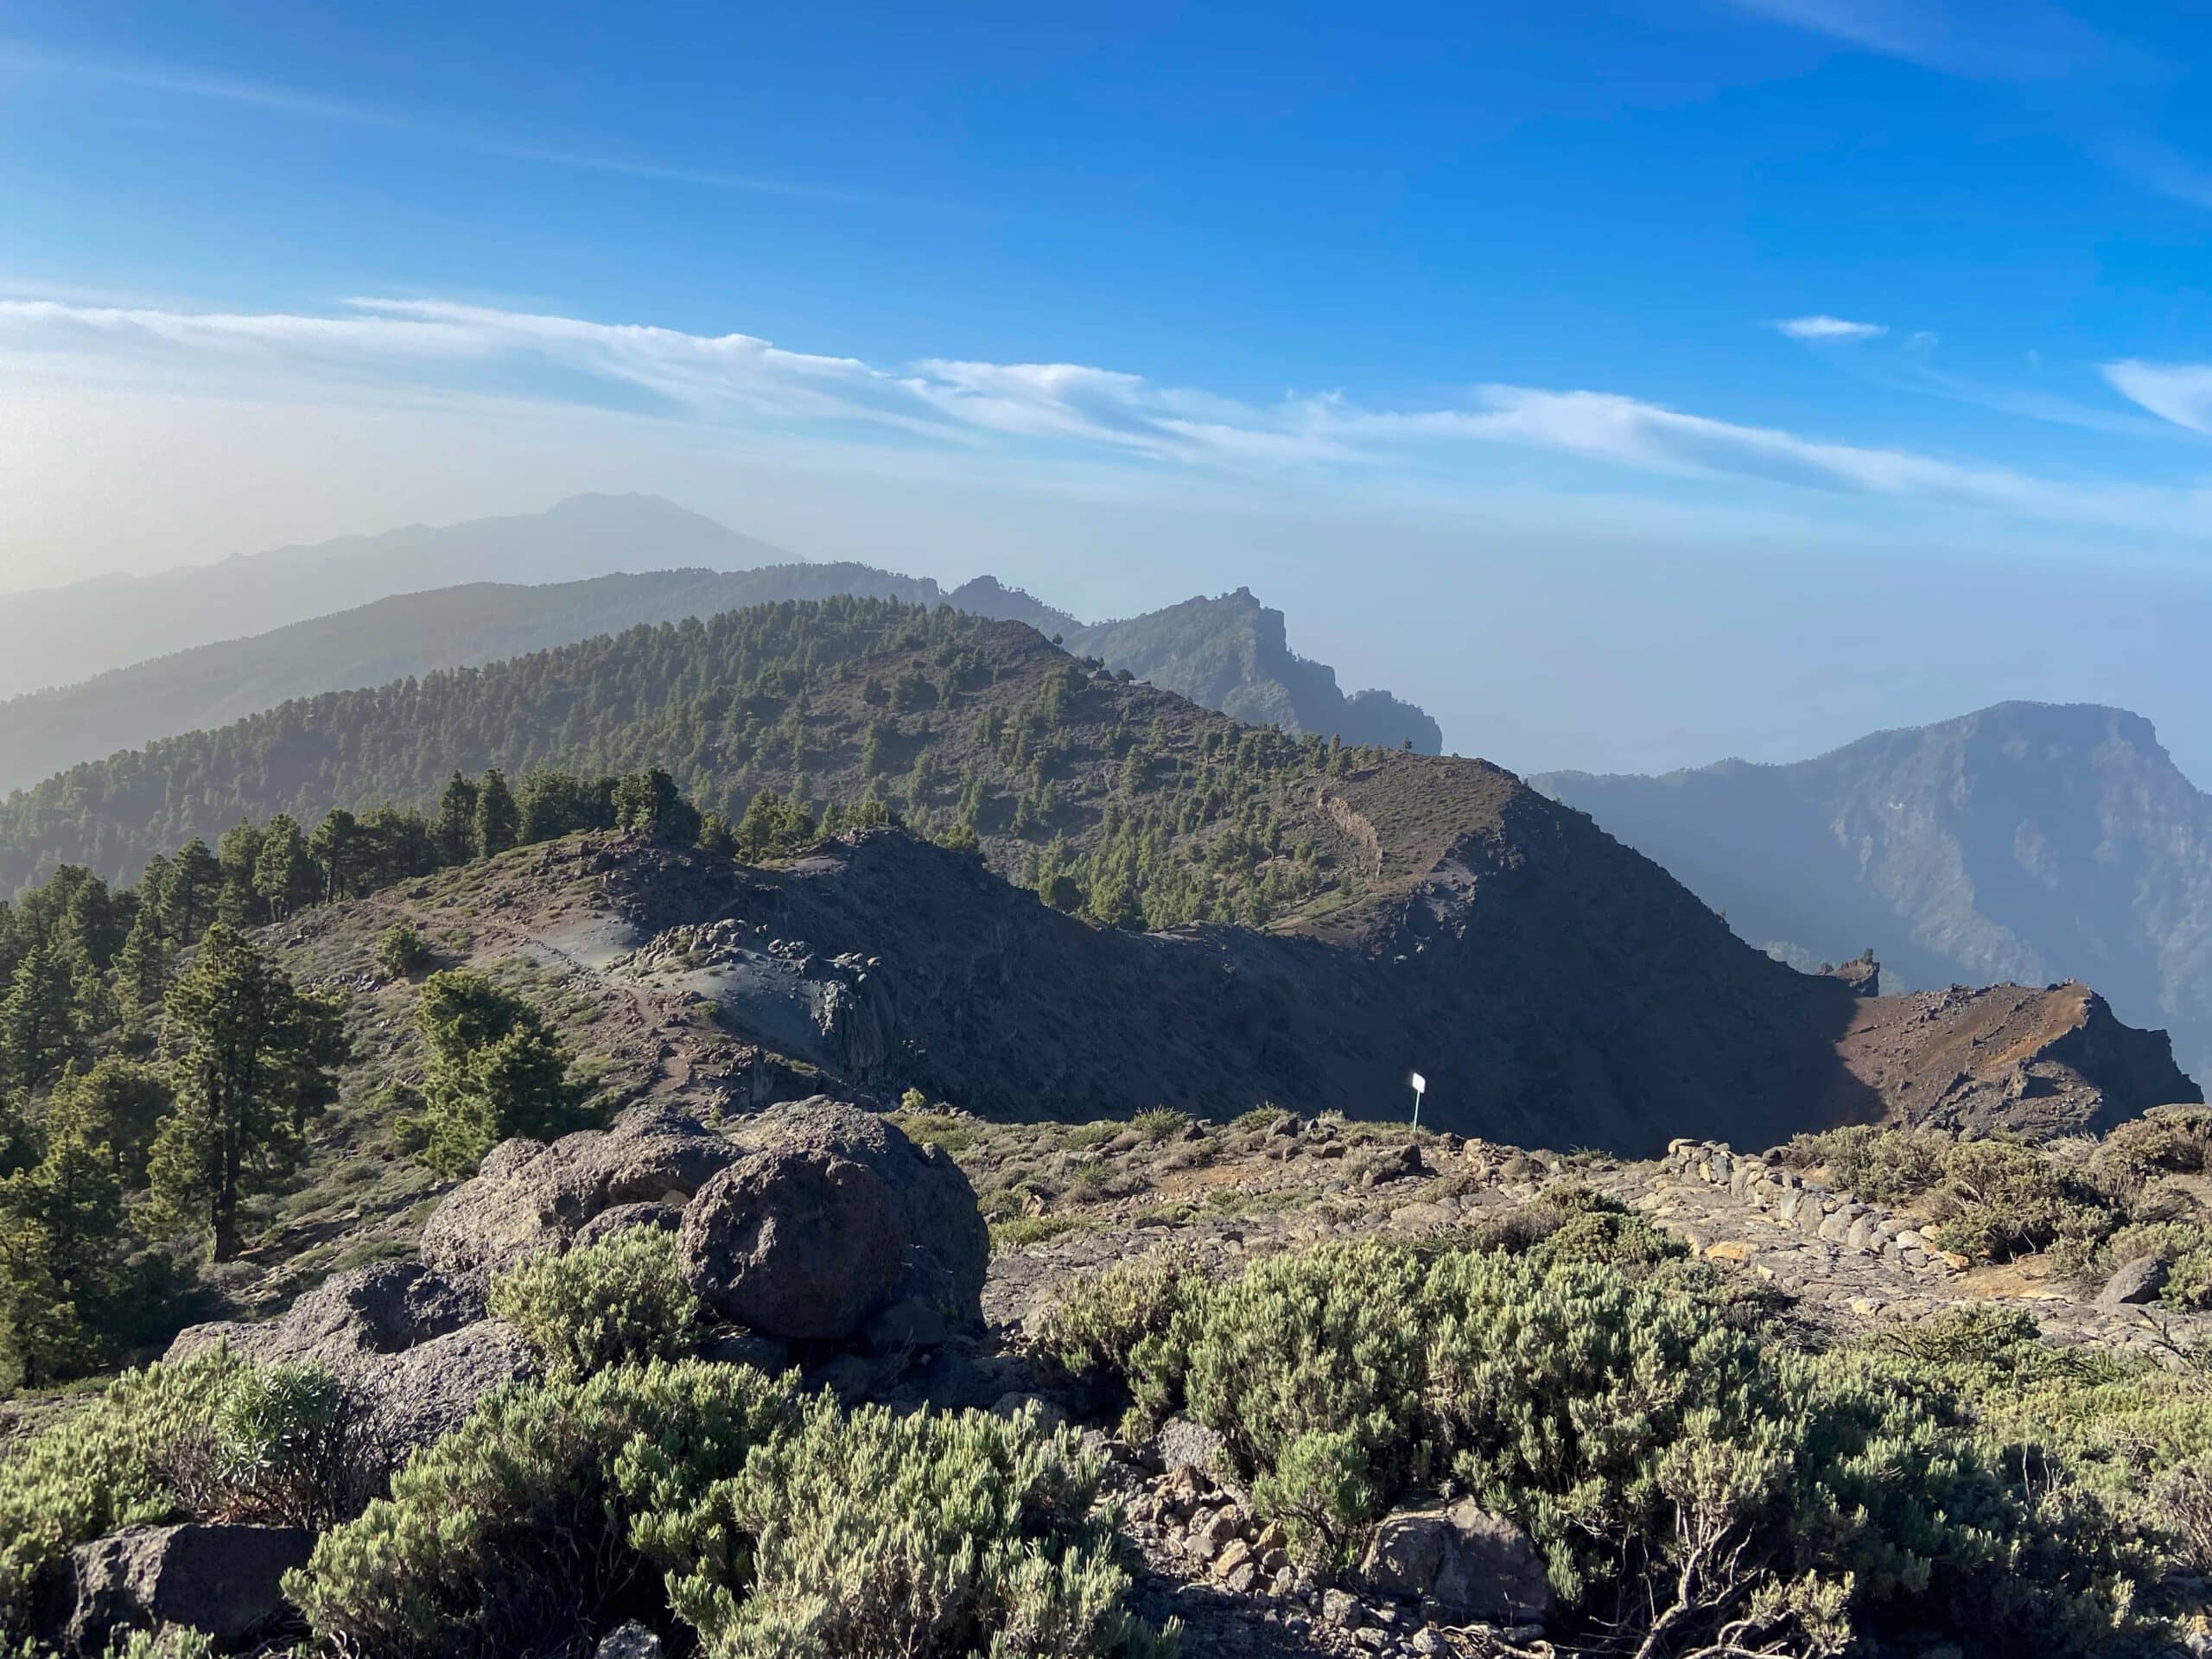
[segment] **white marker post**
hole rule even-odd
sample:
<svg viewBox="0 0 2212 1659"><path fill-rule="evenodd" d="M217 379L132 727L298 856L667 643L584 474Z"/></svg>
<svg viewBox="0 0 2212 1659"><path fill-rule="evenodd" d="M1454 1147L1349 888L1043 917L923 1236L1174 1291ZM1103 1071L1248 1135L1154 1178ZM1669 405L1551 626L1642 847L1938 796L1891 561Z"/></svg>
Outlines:
<svg viewBox="0 0 2212 1659"><path fill-rule="evenodd" d="M1411 1074L1410 1082L1415 1098L1413 1117L1413 1127L1418 1128L1420 1109L1426 1088L1426 1080L1422 1074L1416 1071Z"/></svg>

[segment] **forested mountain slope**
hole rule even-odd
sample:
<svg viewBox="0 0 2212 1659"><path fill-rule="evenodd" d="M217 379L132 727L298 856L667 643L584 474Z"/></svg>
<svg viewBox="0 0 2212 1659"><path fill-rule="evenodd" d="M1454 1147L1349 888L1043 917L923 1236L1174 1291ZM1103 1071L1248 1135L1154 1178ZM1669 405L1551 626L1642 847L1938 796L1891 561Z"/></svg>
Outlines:
<svg viewBox="0 0 2212 1659"><path fill-rule="evenodd" d="M862 823L896 817L939 848L899 837L820 868L760 913L806 961L883 957L893 1002L856 1046L825 1058L856 1084L881 1084L884 1055L926 1052L943 1086L1009 1106L1026 1089L1049 1087L1087 1111L1261 1093L1370 1111L1417 1065L1433 1079L1439 1121L1625 1147L1655 1144L1686 1122L1757 1141L1801 1125L2049 1096L2065 1121L2099 1121L2186 1091L2157 1036L2122 1032L2079 989L2013 1021L2034 1038L1963 1093L1924 1077L1914 1058L1942 1022L1916 1020L1898 1036L1869 1029L1874 1002L1842 980L1801 975L1746 947L1663 871L1495 766L1255 729L1063 653L1027 626L873 600L837 598L642 628L486 667L315 699L68 772L0 806L0 877L12 884L67 861L128 876L153 852L283 810L308 825L334 805L430 806L454 769L567 767L589 776L665 765L698 806L751 824L798 797ZM638 940L728 917L740 894L674 867L619 878L638 898ZM1114 1005L1113 1041L1070 1036L1102 1001ZM826 985L805 1006L867 1007ZM484 908L514 914L535 901L486 893ZM1854 1032L1874 1062L1846 1064L1838 1047ZM1141 930L1185 930L1173 948L1138 942ZM1108 927L1065 926L1056 909Z"/></svg>
<svg viewBox="0 0 2212 1659"><path fill-rule="evenodd" d="M162 738L223 724L293 699L491 662L642 624L706 616L755 604L847 594L929 605L944 602L981 616L1025 622L1152 683L1245 721L1394 747L1407 740L1426 753L1441 749L1441 731L1427 714L1379 690L1344 696L1331 669L1288 651L1281 613L1261 607L1246 589L1216 600L1198 599L1127 621L1090 627L986 575L947 592L936 582L851 563L780 563L745 570L670 569L537 585L475 583L405 594L245 639L227 639L107 672L84 683L0 701L0 791L24 787L64 767Z"/></svg>
<svg viewBox="0 0 2212 1659"><path fill-rule="evenodd" d="M141 576L106 576L65 587L0 595L0 696L73 683L111 669L216 640L232 639L392 595L473 582L567 582L615 572L694 567L731 569L791 563L794 556L654 496L585 494L566 499L543 513L480 519L444 526L412 525L380 534L281 549Z"/></svg>
<svg viewBox="0 0 2212 1659"><path fill-rule="evenodd" d="M1938 725L1875 734L1818 759L1782 766L1732 762L1657 778L1556 773L1533 781L1662 863L1754 942L1785 944L1814 957L1841 957L1870 945L1894 975L1919 986L2006 978L2033 984L2071 976L2093 982L2124 1020L2171 1028L2180 1058L2200 1077L2212 1071L2212 802L2174 766L2147 720L2118 709L2010 702Z"/></svg>

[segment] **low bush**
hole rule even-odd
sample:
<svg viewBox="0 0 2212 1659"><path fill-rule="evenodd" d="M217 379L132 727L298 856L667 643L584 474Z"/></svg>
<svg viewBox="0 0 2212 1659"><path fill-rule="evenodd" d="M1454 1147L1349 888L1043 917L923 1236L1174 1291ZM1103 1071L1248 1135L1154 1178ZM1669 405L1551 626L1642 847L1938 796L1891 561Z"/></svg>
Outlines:
<svg viewBox="0 0 2212 1659"><path fill-rule="evenodd" d="M1391 1503L1444 1481L1527 1527L1544 1553L1556 1591L1585 1634L1649 1637L1648 1649L1840 1653L1863 1625L1939 1627L2026 1650L2078 1649L2130 1622L2135 1590L2158 1573L2132 1517L2071 1472L2066 1454L2017 1419L1983 1427L1974 1386L2018 1332L1922 1333L1929 1349L1810 1353L1789 1348L1692 1265L1551 1249L1579 1217L1612 1230L1618 1218L1560 1194L1567 1216L1522 1251L1338 1243L1263 1260L1225 1283L1154 1268L1117 1270L1071 1297L1042 1328L1043 1347L1071 1376L1114 1375L1144 1419L1182 1410L1216 1430L1260 1510L1285 1521L1302 1549L1344 1560Z"/></svg>
<svg viewBox="0 0 2212 1659"><path fill-rule="evenodd" d="M271 1521L326 1525L359 1504L382 1471L380 1459L354 1407L327 1374L306 1367L258 1369L219 1348L189 1361L126 1372L82 1408L12 1447L0 1461L0 1632L21 1629L37 1576L75 1546L127 1526L183 1519Z"/></svg>
<svg viewBox="0 0 2212 1659"><path fill-rule="evenodd" d="M1943 1155L1942 1179L1930 1198L1929 1207L1937 1222L1935 1236L1940 1247L1984 1260L2004 1261L2048 1248L2065 1238L2099 1238L2120 1219L2094 1192L2037 1149L2010 1141L1993 1138L1955 1142Z"/></svg>
<svg viewBox="0 0 2212 1659"><path fill-rule="evenodd" d="M1796 1136L1782 1150L1785 1160L1799 1167L1825 1166L1836 1185L1862 1201L1886 1205L1906 1204L1935 1186L1944 1174L1944 1158L1955 1141L1942 1131L1859 1125Z"/></svg>
<svg viewBox="0 0 2212 1659"><path fill-rule="evenodd" d="M490 1292L491 1312L513 1325L552 1375L588 1372L612 1364L653 1358L675 1359L693 1351L699 1304L683 1279L675 1234L658 1228L636 1226L582 1249L537 1255L496 1278Z"/></svg>
<svg viewBox="0 0 2212 1659"><path fill-rule="evenodd" d="M1109 1519L1093 1512L1103 1459L1084 1450L1073 1430L1046 1431L1033 1409L1010 1420L974 1411L895 1415L878 1406L846 1413L825 1395L808 1403L796 1433L758 1448L741 1472L705 1490L688 1511L658 1516L639 1529L647 1549L670 1564L671 1603L698 1631L711 1659L830 1659L847 1655L901 1655L920 1659L1171 1656L1176 1643L1134 1620L1123 1608L1129 1578L1116 1560Z"/></svg>
<svg viewBox="0 0 2212 1659"><path fill-rule="evenodd" d="M410 923L404 920L394 923L378 937L373 960L379 971L393 978L410 977L429 965L432 958L431 947Z"/></svg>
<svg viewBox="0 0 2212 1659"><path fill-rule="evenodd" d="M393 1479L391 1497L319 1539L308 1567L287 1577L287 1591L323 1642L341 1652L423 1657L552 1651L638 1604L658 1604L654 1567L632 1542L632 1527L642 1516L690 1512L701 1491L741 1470L748 1452L787 1429L797 1410L792 1384L746 1368L689 1361L620 1367L498 1390L459 1429L418 1454Z"/></svg>

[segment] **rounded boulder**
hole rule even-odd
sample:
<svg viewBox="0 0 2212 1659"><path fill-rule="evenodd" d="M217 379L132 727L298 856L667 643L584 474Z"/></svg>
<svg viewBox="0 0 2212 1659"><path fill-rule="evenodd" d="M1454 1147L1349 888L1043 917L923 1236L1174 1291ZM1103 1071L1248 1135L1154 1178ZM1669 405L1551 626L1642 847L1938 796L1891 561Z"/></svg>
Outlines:
<svg viewBox="0 0 2212 1659"><path fill-rule="evenodd" d="M741 1155L702 1186L685 1208L678 1252L691 1290L715 1313L758 1332L793 1340L840 1340L857 1336L884 1308L915 1302L940 1313L950 1328L976 1323L989 1243L973 1189L957 1165L940 1151L918 1147L896 1127L859 1108L820 1096L772 1109L744 1122L732 1135Z"/></svg>

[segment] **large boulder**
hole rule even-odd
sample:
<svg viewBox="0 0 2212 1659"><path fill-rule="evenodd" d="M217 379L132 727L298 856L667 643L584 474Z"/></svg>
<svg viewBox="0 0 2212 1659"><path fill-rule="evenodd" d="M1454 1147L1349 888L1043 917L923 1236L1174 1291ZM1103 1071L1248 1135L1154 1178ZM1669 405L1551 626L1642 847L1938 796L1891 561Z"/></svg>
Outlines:
<svg viewBox="0 0 2212 1659"><path fill-rule="evenodd" d="M909 1301L938 1311L952 1327L977 1322L989 1241L972 1187L957 1165L937 1148L916 1147L895 1125L849 1104L818 1096L770 1109L741 1123L732 1134L741 1155L702 1187L685 1209L678 1249L689 1285L715 1313L755 1331L796 1340L845 1339L861 1333L875 1314ZM926 1324L910 1309L899 1324L910 1333Z"/></svg>
<svg viewBox="0 0 2212 1659"><path fill-rule="evenodd" d="M1491 1515L1470 1499L1443 1508L1400 1510L1386 1516L1376 1527L1362 1564L1361 1573L1372 1588L1387 1595L1433 1601L1446 1617L1459 1622L1484 1621L1512 1626L1541 1620L1551 1611L1552 1593L1544 1562L1527 1533L1510 1520Z"/></svg>
<svg viewBox="0 0 2212 1659"><path fill-rule="evenodd" d="M306 1565L315 1538L308 1529L283 1527L190 1524L134 1527L73 1549L49 1628L66 1651L105 1652L111 1636L124 1630L168 1624L188 1626L208 1635L220 1649L241 1647L273 1624L286 1609L280 1582L286 1571Z"/></svg>
<svg viewBox="0 0 2212 1659"><path fill-rule="evenodd" d="M426 1224L419 1248L425 1261L447 1275L476 1281L543 1249L567 1249L595 1218L612 1209L641 1204L683 1205L740 1154L733 1142L677 1112L647 1111L631 1114L609 1130L580 1131L548 1144L522 1138L504 1142L488 1155L476 1175L448 1194Z"/></svg>

